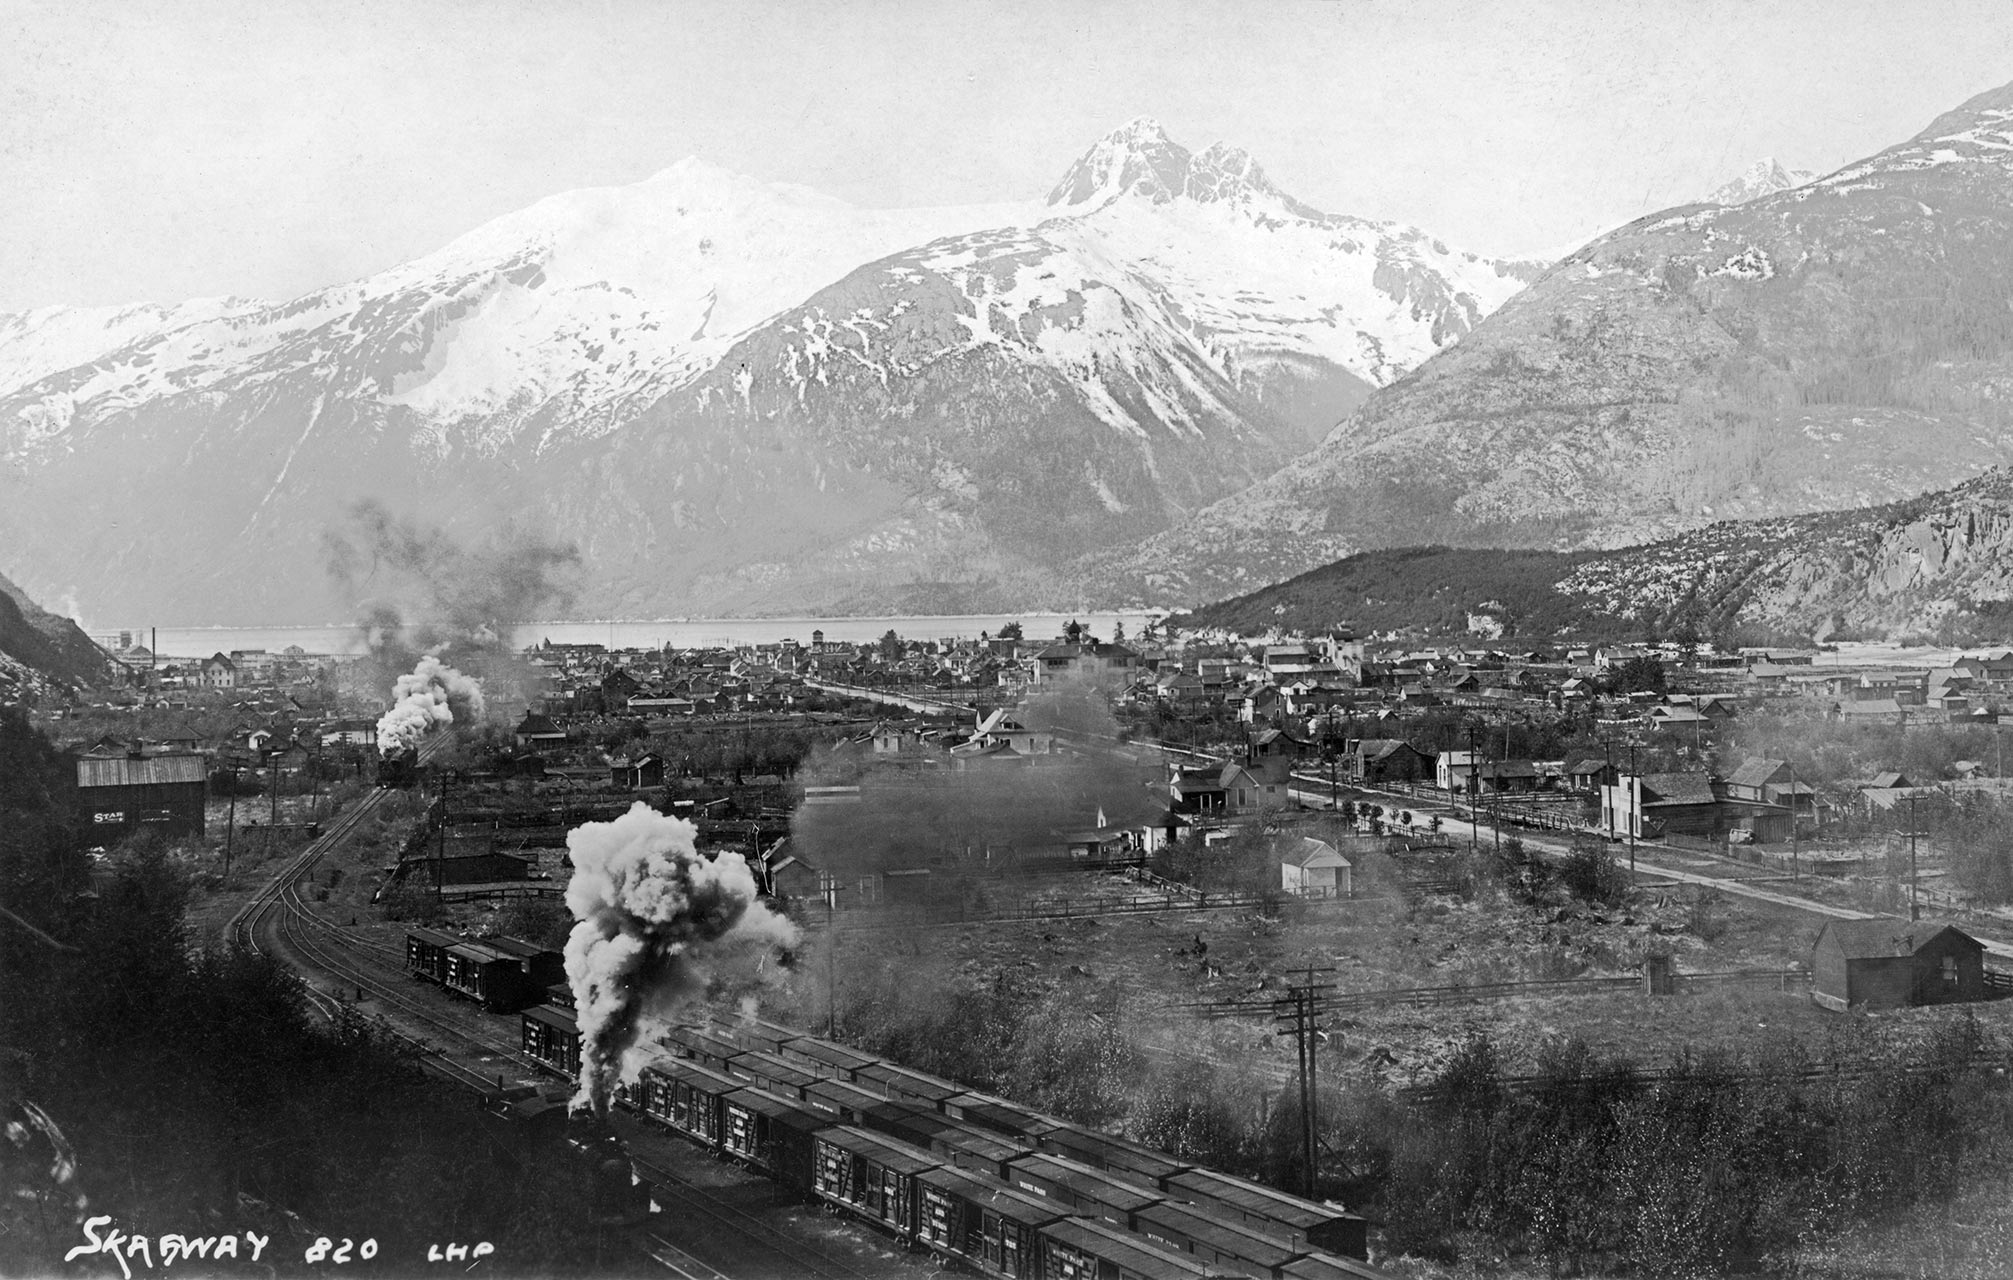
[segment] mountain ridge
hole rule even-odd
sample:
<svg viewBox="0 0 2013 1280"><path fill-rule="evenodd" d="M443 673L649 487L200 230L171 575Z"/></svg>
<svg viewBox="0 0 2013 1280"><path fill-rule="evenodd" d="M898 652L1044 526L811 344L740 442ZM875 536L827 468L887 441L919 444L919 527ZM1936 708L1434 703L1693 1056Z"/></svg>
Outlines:
<svg viewBox="0 0 2013 1280"><path fill-rule="evenodd" d="M2013 85L1977 96L1908 140L1812 182L1736 206L1688 205L1645 216L1568 256L1467 334L1370 398L1312 449L1263 481L1140 543L1096 556L1085 570L1091 596L1117 600L1206 600L1369 548L1437 543L1490 547L1599 548L1638 544L1718 520L1859 507L1944 488L2013 458L2013 293L2007 246L2013 245Z"/></svg>
<svg viewBox="0 0 2013 1280"><path fill-rule="evenodd" d="M282 303L235 302L96 321L108 350L0 394L0 533L31 590L76 594L93 613L174 622L321 620L346 608L318 574L320 533L365 497L471 537L510 519L590 551L580 607L607 612L793 611L808 590L864 608L929 594L1011 608L1080 603L1064 564L1087 549L1142 537L1283 464L1363 399L1500 306L1536 268L1463 253L1414 228L1319 213L1280 193L1245 154L1221 145L1193 154L1144 121L1101 138L1068 172L1095 178L1074 204L1066 173L1058 203L943 211L870 211L685 160L634 186L561 194L489 223L410 263ZM91 346L89 317L39 346L18 322L0 321L0 370L10 349L30 372Z"/></svg>

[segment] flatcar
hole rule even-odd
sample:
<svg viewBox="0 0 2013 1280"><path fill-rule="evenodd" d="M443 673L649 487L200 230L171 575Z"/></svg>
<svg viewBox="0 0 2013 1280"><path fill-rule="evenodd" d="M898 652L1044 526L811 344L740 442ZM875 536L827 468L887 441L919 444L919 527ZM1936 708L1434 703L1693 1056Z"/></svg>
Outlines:
<svg viewBox="0 0 2013 1280"><path fill-rule="evenodd" d="M813 1193L817 1199L878 1226L906 1242L916 1239L918 1224L917 1174L943 1166L923 1153L878 1134L844 1125L825 1128L814 1136Z"/></svg>
<svg viewBox="0 0 2013 1280"><path fill-rule="evenodd" d="M1357 1258L1367 1257L1367 1222L1337 1205L1311 1201L1250 1181L1207 1169L1192 1169L1169 1177L1163 1184L1168 1197L1211 1208L1222 1215L1254 1225L1282 1228L1294 1239L1334 1254Z"/></svg>
<svg viewBox="0 0 2013 1280"><path fill-rule="evenodd" d="M923 1245L950 1255L987 1274L1009 1280L1033 1280L1040 1260L1040 1229L1069 1216L1067 1209L1041 1197L1024 1193L993 1177L946 1165L916 1174L920 1200L918 1234Z"/></svg>
<svg viewBox="0 0 2013 1280"><path fill-rule="evenodd" d="M581 1064L581 1036L572 1012L538 1004L522 1012L523 1053L538 1063L569 1079L578 1077Z"/></svg>
<svg viewBox="0 0 2013 1280"><path fill-rule="evenodd" d="M1135 1212L1163 1201L1165 1196L1128 1181L1061 1156L1035 1152L1016 1157L1008 1162L1007 1180L1024 1191L1050 1198L1071 1207L1075 1215L1103 1219L1122 1230L1129 1230Z"/></svg>
<svg viewBox="0 0 2013 1280"><path fill-rule="evenodd" d="M458 943L445 950L443 984L447 989L477 1001L490 1012L511 1012L522 1008L535 988L528 984L517 958L481 944Z"/></svg>
<svg viewBox="0 0 2013 1280"><path fill-rule="evenodd" d="M413 928L408 930L406 942L406 967L409 974L439 984L446 981L446 953L448 949L459 944L460 940L448 934L425 928Z"/></svg>

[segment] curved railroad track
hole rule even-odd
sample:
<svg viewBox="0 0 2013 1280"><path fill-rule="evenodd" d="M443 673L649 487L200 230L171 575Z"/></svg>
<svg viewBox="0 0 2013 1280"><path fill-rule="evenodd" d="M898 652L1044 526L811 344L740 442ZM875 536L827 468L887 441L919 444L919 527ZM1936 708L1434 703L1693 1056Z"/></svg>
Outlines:
<svg viewBox="0 0 2013 1280"><path fill-rule="evenodd" d="M400 949L357 938L314 913L300 888L322 858L336 849L388 794L376 789L359 798L235 914L225 928L229 941L276 960L298 974L308 1000L329 1021L358 1013L356 1006L317 985L317 976L364 994L378 1006L426 1029L423 1036L398 1028L381 1014L371 1021L420 1052L422 1066L457 1084L485 1094L496 1092L497 1079L451 1058L441 1045L469 1046L507 1061L539 1068L522 1056L520 1044L503 1042L450 1017L437 1003L404 989L404 954ZM744 1276L812 1277L816 1280L870 1280L870 1274L816 1250L660 1164L632 1156L633 1167L677 1199L680 1209L692 1211L731 1234L747 1258L735 1257L731 1276L679 1245L651 1233L646 1252L662 1267L684 1280L737 1280ZM421 749L422 760L433 754L443 740L436 737Z"/></svg>

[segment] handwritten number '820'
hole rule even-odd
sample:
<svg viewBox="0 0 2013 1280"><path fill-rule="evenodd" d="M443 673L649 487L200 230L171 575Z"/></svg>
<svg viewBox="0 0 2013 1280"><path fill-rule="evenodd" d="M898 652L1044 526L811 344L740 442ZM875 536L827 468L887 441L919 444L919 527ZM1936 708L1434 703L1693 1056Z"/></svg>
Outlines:
<svg viewBox="0 0 2013 1280"><path fill-rule="evenodd" d="M379 1250L375 1238L365 1239L359 1247L347 1237L337 1246L328 1237L320 1237L306 1250L305 1261L310 1264L328 1261L341 1265L350 1261L353 1247L358 1258L365 1260L373 1259Z"/></svg>

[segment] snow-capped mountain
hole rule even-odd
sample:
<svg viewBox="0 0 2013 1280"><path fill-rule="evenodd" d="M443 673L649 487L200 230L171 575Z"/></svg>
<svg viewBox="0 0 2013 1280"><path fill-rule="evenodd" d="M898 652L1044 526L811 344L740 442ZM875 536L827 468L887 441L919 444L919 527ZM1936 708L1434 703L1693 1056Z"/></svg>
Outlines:
<svg viewBox="0 0 2013 1280"><path fill-rule="evenodd" d="M317 565L321 535L346 502L370 495L469 533L514 518L580 542L591 566L579 608L633 613L802 608L814 586L828 603L872 606L926 582L1014 607L1064 591L1056 559L1092 540L1143 536L1277 467L1360 401L1465 333L1537 271L1461 253L1412 228L1318 213L1278 191L1244 153L1220 146L1193 155L1145 120L1100 139L1042 204L876 211L687 160L635 186L565 193L485 225L424 258L284 303L229 301L0 317L0 524L24 587L77 597L92 612L161 622L335 617Z"/></svg>
<svg viewBox="0 0 2013 1280"><path fill-rule="evenodd" d="M10 393L5 441L10 458L64 432L80 407L90 416L191 390L228 394L248 375L265 384L281 373L332 383L335 393L379 405L386 418L405 420L436 449L467 448L490 452L515 446L526 424L537 424L534 451L558 434L595 433L619 426L664 392L708 368L743 331L863 261L951 232L1012 223L1038 215L1039 205L886 211L858 209L804 188L765 184L689 158L636 185L564 193L486 224L432 254L377 275L280 304L236 300L116 309L53 309L0 318L0 396Z"/></svg>
<svg viewBox="0 0 2013 1280"><path fill-rule="evenodd" d="M1702 198L1703 203L1730 206L1741 205L1760 198L1803 185L1817 176L1813 171L1801 169L1786 169L1775 157L1765 157L1752 165L1740 175L1717 188Z"/></svg>
<svg viewBox="0 0 2013 1280"><path fill-rule="evenodd" d="M1641 219L1575 252L1449 348L1375 395L1315 447L1270 477L1137 546L1102 554L1087 579L1101 599L1209 600L1367 548L1427 545L1582 548L1641 544L1724 519L1764 518L1876 505L1951 486L2013 457L2013 84L1974 98L1909 140L1820 179L1737 205L1686 205Z"/></svg>

